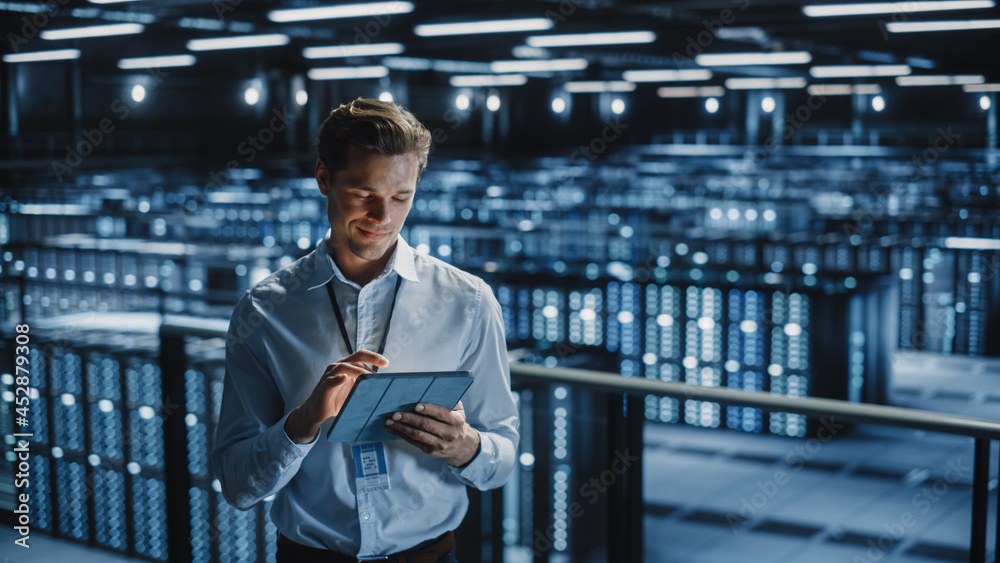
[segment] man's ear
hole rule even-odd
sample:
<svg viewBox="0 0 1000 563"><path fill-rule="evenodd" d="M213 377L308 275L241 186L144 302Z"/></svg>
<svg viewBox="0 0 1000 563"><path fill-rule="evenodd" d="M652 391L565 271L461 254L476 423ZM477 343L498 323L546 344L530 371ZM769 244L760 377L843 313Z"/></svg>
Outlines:
<svg viewBox="0 0 1000 563"><path fill-rule="evenodd" d="M328 196L329 187L331 178L330 177L329 171L321 158L318 158L315 166L315 175L320 192L325 196Z"/></svg>

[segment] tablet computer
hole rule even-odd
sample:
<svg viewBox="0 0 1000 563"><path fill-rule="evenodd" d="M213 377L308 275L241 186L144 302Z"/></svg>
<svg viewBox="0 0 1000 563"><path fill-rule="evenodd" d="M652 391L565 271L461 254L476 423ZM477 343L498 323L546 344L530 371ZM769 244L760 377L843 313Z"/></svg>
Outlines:
<svg viewBox="0 0 1000 563"><path fill-rule="evenodd" d="M327 438L329 442L356 442L399 439L385 430L385 420L393 413L398 411L411 412L417 403L431 403L453 409L474 380L470 371L455 371L451 372L426 372L366 374L358 377L342 409L328 433Z"/></svg>

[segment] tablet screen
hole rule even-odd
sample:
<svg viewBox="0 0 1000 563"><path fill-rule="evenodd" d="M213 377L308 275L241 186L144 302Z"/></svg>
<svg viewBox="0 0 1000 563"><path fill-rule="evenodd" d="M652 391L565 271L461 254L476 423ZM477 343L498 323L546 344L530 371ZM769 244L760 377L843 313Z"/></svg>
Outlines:
<svg viewBox="0 0 1000 563"><path fill-rule="evenodd" d="M394 411L412 411L415 405L421 402L440 405L452 410L474 380L470 371L455 372L428 372L367 374L358 378L343 408L328 433L328 442L353 442L378 441L399 439L385 431L384 422Z"/></svg>

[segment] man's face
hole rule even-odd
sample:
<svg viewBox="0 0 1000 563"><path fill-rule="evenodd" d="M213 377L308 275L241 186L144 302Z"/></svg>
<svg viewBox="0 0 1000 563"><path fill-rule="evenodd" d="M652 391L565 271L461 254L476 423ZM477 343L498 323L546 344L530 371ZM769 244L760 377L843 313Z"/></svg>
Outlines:
<svg viewBox="0 0 1000 563"><path fill-rule="evenodd" d="M376 152L352 148L346 167L331 175L322 161L317 160L316 175L320 190L328 199L328 215L332 232L331 241L336 252L345 259L353 259L344 249L358 258L369 261L379 260L392 248L411 207L419 173L417 158L414 154L384 156Z"/></svg>

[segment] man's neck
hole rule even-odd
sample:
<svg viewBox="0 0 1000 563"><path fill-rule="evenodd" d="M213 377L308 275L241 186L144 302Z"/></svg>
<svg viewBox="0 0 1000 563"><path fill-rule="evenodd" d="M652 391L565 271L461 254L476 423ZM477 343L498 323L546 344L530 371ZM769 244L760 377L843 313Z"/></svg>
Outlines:
<svg viewBox="0 0 1000 563"><path fill-rule="evenodd" d="M357 256L345 245L328 243L327 250L335 263L347 280L357 283L362 287L376 278L382 273L394 253L397 243L393 243L378 260L366 260Z"/></svg>

